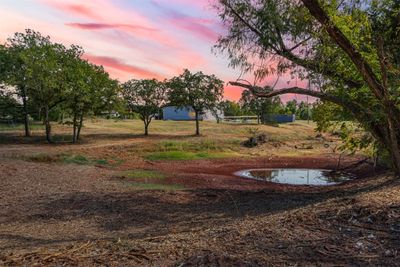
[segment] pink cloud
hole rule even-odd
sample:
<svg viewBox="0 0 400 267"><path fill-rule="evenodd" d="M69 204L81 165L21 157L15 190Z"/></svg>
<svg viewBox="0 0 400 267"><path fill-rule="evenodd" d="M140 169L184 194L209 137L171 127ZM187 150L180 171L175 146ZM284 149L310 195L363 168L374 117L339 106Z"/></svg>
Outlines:
<svg viewBox="0 0 400 267"><path fill-rule="evenodd" d="M165 3L162 4L158 1L152 1L153 5L164 15L166 21L172 25L178 28L183 29L207 41L215 42L219 34L214 30L219 28L219 25L215 19L203 18L202 17L190 16L183 13L182 12L164 5Z"/></svg>
<svg viewBox="0 0 400 267"><path fill-rule="evenodd" d="M111 29L120 29L133 31L137 31L139 30L153 32L158 31L154 28L150 28L138 25L124 24L117 24L97 23L68 23L65 25L72 27L88 30L92 30Z"/></svg>
<svg viewBox="0 0 400 267"><path fill-rule="evenodd" d="M177 5L184 5L190 7L194 7L198 9L204 10L205 9L211 9L211 6L217 1L215 0L195 0L197 1L189 0L154 0L154 2L159 3L165 3Z"/></svg>
<svg viewBox="0 0 400 267"><path fill-rule="evenodd" d="M159 74L140 67L124 63L124 62L118 59L110 57L102 56L98 56L87 54L86 53L83 57L94 64L101 65L107 70L111 68L111 69L116 70L119 72L123 72L131 74L135 77L131 78L149 78L164 79Z"/></svg>
<svg viewBox="0 0 400 267"><path fill-rule="evenodd" d="M44 1L46 4L52 7L62 11L73 15L77 15L82 17L86 17L92 19L101 19L101 16L95 12L89 7L87 5L81 4L69 4L61 2L53 1Z"/></svg>
<svg viewBox="0 0 400 267"><path fill-rule="evenodd" d="M215 42L219 36L220 35L209 27L205 25L209 23L207 20L203 19L188 17L181 17L179 18L171 18L169 21L170 23L179 28L184 29L196 35L201 38L206 39L204 40Z"/></svg>

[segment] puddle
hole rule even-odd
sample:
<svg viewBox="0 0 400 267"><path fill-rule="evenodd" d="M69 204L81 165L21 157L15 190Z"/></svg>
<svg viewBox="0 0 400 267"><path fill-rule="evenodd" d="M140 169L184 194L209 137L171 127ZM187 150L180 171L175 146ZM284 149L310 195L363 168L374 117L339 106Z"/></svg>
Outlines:
<svg viewBox="0 0 400 267"><path fill-rule="evenodd" d="M338 184L351 179L355 177L350 174L338 172L333 172L332 170L320 169L273 169L269 168L267 169L251 169L239 171L234 174L236 175L247 178L276 183L286 184L301 185L331 185Z"/></svg>

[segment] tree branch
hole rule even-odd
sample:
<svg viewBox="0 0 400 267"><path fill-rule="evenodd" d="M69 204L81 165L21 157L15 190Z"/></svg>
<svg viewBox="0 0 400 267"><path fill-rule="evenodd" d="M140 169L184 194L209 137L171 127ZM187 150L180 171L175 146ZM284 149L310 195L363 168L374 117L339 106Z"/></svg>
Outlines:
<svg viewBox="0 0 400 267"><path fill-rule="evenodd" d="M360 53L343 33L331 20L328 15L323 8L319 4L318 0L301 0L312 16L322 25L329 35L337 44L349 57L355 65L363 77L365 81L370 87L378 99L383 100L385 93L385 89L379 81L377 77L368 63Z"/></svg>
<svg viewBox="0 0 400 267"><path fill-rule="evenodd" d="M249 84L247 84L235 81L231 81L227 83L234 86L237 86L245 88L249 90L253 93L264 92L268 92L272 91L272 88L268 86L264 87L257 86Z"/></svg>
<svg viewBox="0 0 400 267"><path fill-rule="evenodd" d="M292 87L273 91L270 87L266 86L266 87L253 86L237 82L229 82L229 84L242 87L247 89L251 91L256 97L270 98L281 95L291 93L306 95L318 98L327 101L334 103L347 109L352 112L352 114L360 121L364 121L361 119L366 117L364 116L372 116L372 112L345 97L338 97L334 95L317 91L296 87Z"/></svg>
<svg viewBox="0 0 400 267"><path fill-rule="evenodd" d="M220 2L231 11L235 17L241 21L246 27L260 38L265 46L271 47L276 54L282 57L287 59L292 62L309 70L316 72L321 72L321 70L319 65L314 62L307 60L301 58L292 53L293 49L294 48L288 49L283 45L282 49L278 49L273 45L269 43L265 42L265 39L262 32L257 29L252 25L235 10L228 0ZM344 83L350 87L355 88L360 88L363 84L357 81L352 80L345 77L343 75L333 71L329 68L324 68L322 71L326 76L334 79L337 78L341 79ZM281 39L283 37L277 36Z"/></svg>

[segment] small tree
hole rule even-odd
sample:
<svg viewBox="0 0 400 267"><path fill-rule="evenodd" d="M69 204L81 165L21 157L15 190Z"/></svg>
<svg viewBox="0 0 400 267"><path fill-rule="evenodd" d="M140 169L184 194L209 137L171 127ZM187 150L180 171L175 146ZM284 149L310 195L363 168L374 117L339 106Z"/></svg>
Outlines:
<svg viewBox="0 0 400 267"><path fill-rule="evenodd" d="M201 72L193 73L186 69L185 68L184 73L171 79L168 83L170 90L168 96L171 103L181 108L187 106L191 107L195 113L196 129L196 135L200 135L199 122L200 115L207 109L211 110L214 109L221 99L223 95L223 82L214 75L206 75Z"/></svg>
<svg viewBox="0 0 400 267"><path fill-rule="evenodd" d="M240 99L239 102L242 108L243 109L254 114L256 114L257 118L258 125L262 120L263 115L270 114L279 113L282 108L282 104L279 98L267 99L258 97L248 90L244 90Z"/></svg>
<svg viewBox="0 0 400 267"><path fill-rule="evenodd" d="M239 116L244 115L244 112L239 104L236 102L228 100L223 100L220 105L224 113L224 116Z"/></svg>
<svg viewBox="0 0 400 267"><path fill-rule="evenodd" d="M132 111L138 113L140 117L144 124L144 133L147 137L148 133L148 127L155 115L159 112L161 107L165 104L166 98L166 88L163 82L160 82L154 79L136 80L132 79L122 85L122 93L123 97Z"/></svg>

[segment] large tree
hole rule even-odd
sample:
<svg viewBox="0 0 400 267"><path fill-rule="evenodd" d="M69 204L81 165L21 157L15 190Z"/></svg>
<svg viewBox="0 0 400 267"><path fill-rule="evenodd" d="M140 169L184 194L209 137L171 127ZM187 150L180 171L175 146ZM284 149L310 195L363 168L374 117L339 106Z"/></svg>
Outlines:
<svg viewBox="0 0 400 267"><path fill-rule="evenodd" d="M166 88L164 82L157 81L156 79L152 79L138 80L133 79L128 81L122 85L122 94L124 99L127 103L130 109L134 112L138 113L140 117L144 124L144 133L147 137L148 133L148 129L151 122L155 115L159 114L161 107L165 104L166 98Z"/></svg>
<svg viewBox="0 0 400 267"><path fill-rule="evenodd" d="M289 93L310 95L339 105L361 123L366 130L370 132L382 148L388 152L394 169L400 174L400 80L398 76L400 72L400 23L399 16L400 2L395 0L340 0L219 0L216 7L222 20L228 28L227 34L219 39L217 47L229 55L232 65L253 71L256 65L262 67L256 73L288 72L303 79L308 79L313 90L291 87L273 91L271 87L258 87L236 82L231 83L249 89L258 96L271 97ZM271 59L277 63L276 67L264 63Z"/></svg>
<svg viewBox="0 0 400 267"><path fill-rule="evenodd" d="M192 108L195 114L196 128L196 135L200 135L199 123L200 115L207 110L211 110L215 108L222 98L223 94L223 89L224 83L214 75L207 75L201 72L192 73L188 70L186 68L181 75L172 78L168 83L169 88L170 90L168 95L170 103L182 108L187 106Z"/></svg>
<svg viewBox="0 0 400 267"><path fill-rule="evenodd" d="M25 122L25 135L30 136L28 121L28 101L39 107L43 114L43 120L46 130L46 140L51 143L51 136L50 111L60 103L65 100L64 89L65 80L64 69L68 49L61 44L52 43L49 36L43 36L38 32L29 29L22 33L16 33L13 37L9 38L4 47L6 52L7 57L2 77L3 82L9 86L15 86L18 94L22 98Z"/></svg>
<svg viewBox="0 0 400 267"><path fill-rule="evenodd" d="M25 136L30 136L28 101L28 93L31 88L28 88L27 77L32 70L28 64L27 58L31 55L33 55L32 51L38 47L49 43L49 38L41 35L37 32L27 29L25 33L17 33L12 37L8 39L7 43L0 46L0 82L7 86L16 88L17 95L21 98L23 105L23 109L25 132Z"/></svg>
<svg viewBox="0 0 400 267"><path fill-rule="evenodd" d="M92 64L81 58L83 51L76 47L70 50L69 57L65 65L64 65L66 81L64 85L66 88L66 100L62 108L72 116L73 136L73 142L75 143L80 139L80 135L83 124L84 116L90 113L96 113L100 111L107 110L117 96L118 81L110 79L110 78L107 72L105 72L103 68Z"/></svg>

